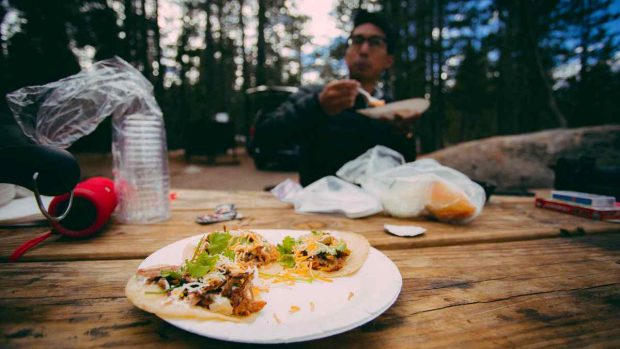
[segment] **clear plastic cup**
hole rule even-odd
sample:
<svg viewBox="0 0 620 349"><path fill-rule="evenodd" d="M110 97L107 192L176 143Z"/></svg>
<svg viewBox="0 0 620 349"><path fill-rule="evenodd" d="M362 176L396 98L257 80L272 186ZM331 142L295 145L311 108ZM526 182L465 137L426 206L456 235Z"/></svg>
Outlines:
<svg viewBox="0 0 620 349"><path fill-rule="evenodd" d="M112 148L114 165L113 170L116 190L118 197L118 207L115 215L117 219L124 223L156 223L170 218L168 157L164 124L161 115L132 114L128 116L124 116L122 122L115 123L113 134L113 144Z"/></svg>

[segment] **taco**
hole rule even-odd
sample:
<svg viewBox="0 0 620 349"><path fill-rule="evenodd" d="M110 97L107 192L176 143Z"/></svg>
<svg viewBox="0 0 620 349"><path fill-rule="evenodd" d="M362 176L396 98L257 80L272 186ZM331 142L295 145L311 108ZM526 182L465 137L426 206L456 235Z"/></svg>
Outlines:
<svg viewBox="0 0 620 349"><path fill-rule="evenodd" d="M199 320L219 320L241 322L252 321L267 302L260 299L259 287L255 287L255 282L260 281L258 268L280 274L291 272L311 280L315 278L344 276L356 272L363 264L369 252L369 243L365 238L357 234L341 232L333 234L319 230L296 238L288 236L276 247L259 234L251 231L220 231L205 235L196 246L188 245L183 252L184 262L180 265L159 265L140 269L131 277L126 286L125 293L129 300L139 308L165 318L187 318Z"/></svg>
<svg viewBox="0 0 620 349"><path fill-rule="evenodd" d="M369 242L362 236L357 234L344 232L332 233L321 231L313 231L309 234L302 235L298 238L287 236L277 247L280 254L278 267L272 267L272 273L283 269L302 275L306 274L329 277L338 277L353 274L362 266L367 257L369 250Z"/></svg>
<svg viewBox="0 0 620 349"><path fill-rule="evenodd" d="M183 253L184 259L194 260L199 255L205 252L211 255L222 254L233 260L239 267L261 267L277 261L279 257L279 253L275 246L270 243L261 235L252 231L225 231L213 232L206 235L199 241L198 245L188 244Z"/></svg>
<svg viewBox="0 0 620 349"><path fill-rule="evenodd" d="M223 254L210 254L206 252L202 252L191 260L187 260L180 266L155 266L139 270L128 282L125 289L126 297L139 308L165 318L189 318L202 320L251 321L256 313L262 309L267 303L259 299L254 283L256 275L256 268L243 268L232 260Z"/></svg>

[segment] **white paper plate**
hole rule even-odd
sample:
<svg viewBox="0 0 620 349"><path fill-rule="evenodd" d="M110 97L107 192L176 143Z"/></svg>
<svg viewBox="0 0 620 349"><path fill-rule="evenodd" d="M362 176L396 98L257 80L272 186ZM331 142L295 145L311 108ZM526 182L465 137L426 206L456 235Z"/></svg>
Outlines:
<svg viewBox="0 0 620 349"><path fill-rule="evenodd" d="M34 196L30 196L22 198L15 199L7 204L0 207L0 225L20 224L44 220L45 218L40 212ZM49 196L42 196L41 198L45 207L48 207L53 197Z"/></svg>
<svg viewBox="0 0 620 349"><path fill-rule="evenodd" d="M358 112L372 118L382 118L393 119L396 114L400 115L402 118L406 119L419 116L427 110L431 103L427 100L422 98L413 98L390 103L383 106L358 110Z"/></svg>
<svg viewBox="0 0 620 349"><path fill-rule="evenodd" d="M172 325L196 334L222 340L246 343L289 343L322 338L344 332L371 321L385 311L396 301L402 286L402 277L396 265L384 254L371 247L366 261L359 271L351 276L332 279L332 283L317 281L310 284L298 283L292 286L280 284L272 284L268 293L262 293L262 297L267 303L253 323L245 323L168 319L163 319ZM158 264L181 264L183 248L189 243L196 244L203 235L201 234L175 242L153 253L141 263L140 268ZM298 230L259 230L253 230L262 235L273 244L278 243L287 235L296 237L310 232ZM298 312L290 313L291 306L302 308ZM337 236L339 232L329 231ZM310 309L313 302L314 310Z"/></svg>

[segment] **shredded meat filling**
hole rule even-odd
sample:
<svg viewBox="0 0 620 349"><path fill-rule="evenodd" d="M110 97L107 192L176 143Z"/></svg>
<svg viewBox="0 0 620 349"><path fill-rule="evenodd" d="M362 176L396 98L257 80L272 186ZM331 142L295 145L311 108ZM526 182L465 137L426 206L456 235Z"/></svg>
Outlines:
<svg viewBox="0 0 620 349"><path fill-rule="evenodd" d="M344 265L346 260L346 255L335 256L327 254L328 255L320 255L312 259L311 264L311 268L314 270L320 270L328 272L336 271L341 269Z"/></svg>
<svg viewBox="0 0 620 349"><path fill-rule="evenodd" d="M242 316L246 316L259 311L266 305L266 301L255 301L252 291L252 280L253 274L248 272L239 274L233 276L226 282L222 288L222 296L229 298L232 306L234 315Z"/></svg>
<svg viewBox="0 0 620 349"><path fill-rule="evenodd" d="M278 256L277 250L271 247L260 244L256 244L257 239L255 239L250 235L247 240L251 243L248 245L238 245L234 248L236 257L238 261L245 263L251 263L259 267L277 260Z"/></svg>

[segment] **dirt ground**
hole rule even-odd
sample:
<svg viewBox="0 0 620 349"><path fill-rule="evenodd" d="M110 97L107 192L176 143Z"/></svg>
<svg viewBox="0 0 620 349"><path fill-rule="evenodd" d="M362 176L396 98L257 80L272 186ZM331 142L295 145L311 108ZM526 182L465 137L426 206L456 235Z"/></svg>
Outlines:
<svg viewBox="0 0 620 349"><path fill-rule="evenodd" d="M190 164L185 161L182 150L169 152L169 169L171 181L171 188L188 189L235 190L263 190L267 187L273 186L288 178L298 180L297 172L260 171L255 168L252 158L246 154L243 148L238 148L236 160L232 153L217 156L212 164L206 157L192 156ZM112 154L97 154L79 153L75 155L80 165L82 172L82 178L97 176L112 177Z"/></svg>

